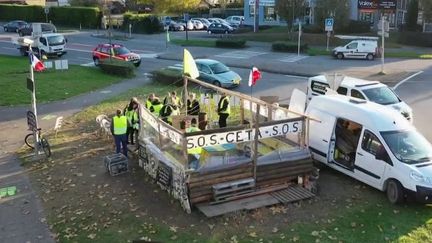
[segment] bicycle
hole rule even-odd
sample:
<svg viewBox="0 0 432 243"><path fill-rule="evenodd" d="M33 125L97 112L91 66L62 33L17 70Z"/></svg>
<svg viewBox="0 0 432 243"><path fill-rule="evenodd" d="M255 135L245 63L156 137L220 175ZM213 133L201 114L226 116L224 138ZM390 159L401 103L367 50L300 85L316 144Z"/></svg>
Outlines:
<svg viewBox="0 0 432 243"><path fill-rule="evenodd" d="M38 141L36 144L38 147L38 151L43 151L46 157L49 158L51 155L51 150L50 145L47 139L43 137L42 138L41 131L42 130L41 128L37 128L36 136L38 137ZM34 133L29 133L31 134L27 134L25 138L25 144L32 149L34 149L35 140Z"/></svg>

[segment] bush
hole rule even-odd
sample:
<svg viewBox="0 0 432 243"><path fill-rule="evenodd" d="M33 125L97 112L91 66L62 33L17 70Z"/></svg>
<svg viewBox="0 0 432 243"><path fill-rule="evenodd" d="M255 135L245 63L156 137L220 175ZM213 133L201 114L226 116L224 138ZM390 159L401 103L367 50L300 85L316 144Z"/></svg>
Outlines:
<svg viewBox="0 0 432 243"><path fill-rule="evenodd" d="M246 41L245 40L241 40L223 39L219 39L217 40L216 41L216 47L220 47L237 48L244 48L246 43Z"/></svg>
<svg viewBox="0 0 432 243"><path fill-rule="evenodd" d="M180 82L182 79L182 69L180 68L174 68L166 67L168 68L163 68L152 72L153 77L153 81L155 81L164 84L170 85L174 84L178 86L182 86L184 82Z"/></svg>
<svg viewBox="0 0 432 243"><path fill-rule="evenodd" d="M354 33L367 33L371 31L370 24L369 22L363 21L350 20L350 21L347 25L340 28L336 28L335 31L341 33L349 33L347 34Z"/></svg>
<svg viewBox="0 0 432 243"><path fill-rule="evenodd" d="M273 51L286 52L297 52L298 50L298 45L297 43L285 42L276 42L272 43L272 49ZM308 49L308 45L306 44L301 44L300 49L301 52L306 52Z"/></svg>
<svg viewBox="0 0 432 243"><path fill-rule="evenodd" d="M322 26L316 25L304 25L306 26L302 26L303 32L306 33L322 33L324 32L324 28Z"/></svg>
<svg viewBox="0 0 432 243"><path fill-rule="evenodd" d="M123 30L128 31L129 29L129 24L132 24L132 32L135 33L140 33L149 34L158 33L162 31L163 27L159 20L158 16L147 14L134 14L130 12L128 12L123 15L124 19L123 24L122 26Z"/></svg>
<svg viewBox="0 0 432 243"><path fill-rule="evenodd" d="M399 34L398 43L408 45L426 47L432 47L432 33L427 33L409 32L400 32Z"/></svg>
<svg viewBox="0 0 432 243"><path fill-rule="evenodd" d="M95 28L99 26L100 21L101 17L101 13L98 8L90 7L51 7L48 17L53 23L65 26L72 26L77 27L81 26L89 28ZM28 22L45 22L45 15L43 6L11 5L0 5L0 20L11 20L20 19L24 20Z"/></svg>
<svg viewBox="0 0 432 243"><path fill-rule="evenodd" d="M107 60L103 62L100 63L99 66L103 72L107 73L108 74L129 78L134 76L134 71L135 69L132 63L129 62L112 59L113 60Z"/></svg>

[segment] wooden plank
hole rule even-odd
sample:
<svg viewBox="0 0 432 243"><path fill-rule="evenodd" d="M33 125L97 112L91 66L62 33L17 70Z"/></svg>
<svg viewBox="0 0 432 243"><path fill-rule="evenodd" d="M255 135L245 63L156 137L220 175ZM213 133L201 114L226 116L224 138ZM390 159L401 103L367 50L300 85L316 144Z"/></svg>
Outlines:
<svg viewBox="0 0 432 243"><path fill-rule="evenodd" d="M237 166L214 171L203 173L202 174L198 173L194 173L190 174L189 181L189 183L193 183L202 181L206 181L214 178L221 177L232 174L243 173L243 172L252 171L252 164L250 163L246 163L248 164L244 164Z"/></svg>
<svg viewBox="0 0 432 243"><path fill-rule="evenodd" d="M312 160L308 158L308 159L301 160L285 161L277 163L270 164L258 165L257 171L263 170L270 169L268 168L274 169L278 168L294 166L302 164L307 164L311 166L313 166L313 164Z"/></svg>
<svg viewBox="0 0 432 243"><path fill-rule="evenodd" d="M306 169L297 169L299 170L288 171L284 171L280 173L274 174L267 174L258 176L257 180L257 183L262 181L279 178L288 177L296 177L299 175L307 174L312 172L312 170Z"/></svg>
<svg viewBox="0 0 432 243"><path fill-rule="evenodd" d="M228 175L223 177L215 178L211 180L198 182L193 183L189 183L189 187L192 188L194 187L209 186L220 183L225 182L231 181L248 178L252 177L252 172L245 172L240 174Z"/></svg>
<svg viewBox="0 0 432 243"><path fill-rule="evenodd" d="M274 169L262 170L258 172L258 176L263 176L277 174L281 174L294 171L311 171L313 170L313 166L305 165L295 165L297 166L287 167L283 167Z"/></svg>

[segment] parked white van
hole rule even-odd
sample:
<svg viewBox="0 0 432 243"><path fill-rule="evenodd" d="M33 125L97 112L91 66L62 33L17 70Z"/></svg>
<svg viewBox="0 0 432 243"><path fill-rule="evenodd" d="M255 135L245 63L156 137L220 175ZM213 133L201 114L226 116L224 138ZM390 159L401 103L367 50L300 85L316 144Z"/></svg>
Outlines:
<svg viewBox="0 0 432 243"><path fill-rule="evenodd" d="M312 118L309 124L309 147L312 155L315 160L380 190L387 192L388 200L392 203L402 202L406 195L410 192L416 195L417 200L428 203L432 202L432 146L412 125L397 112L392 109L368 101L341 95L324 95L314 97L307 106L305 114Z"/></svg>
<svg viewBox="0 0 432 243"><path fill-rule="evenodd" d="M345 76L340 84L336 88L336 92L339 94L349 96L374 102L386 106L390 107L398 111L408 120L412 123L413 121L413 117L412 108L407 105L404 101L402 101L394 91L386 85L378 81L371 81ZM313 96L321 95L325 94L330 86L329 81L327 80L325 75L321 75L309 78L307 91L308 101L312 99Z"/></svg>
<svg viewBox="0 0 432 243"><path fill-rule="evenodd" d="M378 54L378 37L366 37L344 36L335 36L344 39L353 40L344 46L338 46L332 50L332 55L338 59L351 58L362 59L373 60Z"/></svg>

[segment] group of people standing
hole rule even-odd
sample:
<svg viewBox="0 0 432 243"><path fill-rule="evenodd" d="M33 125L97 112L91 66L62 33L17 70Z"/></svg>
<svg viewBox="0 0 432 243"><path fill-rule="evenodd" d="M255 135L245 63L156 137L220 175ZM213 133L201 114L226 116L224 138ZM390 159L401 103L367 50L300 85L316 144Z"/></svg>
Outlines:
<svg viewBox="0 0 432 243"><path fill-rule="evenodd" d="M121 152L127 157L127 144L135 145L140 124L139 105L137 98L133 97L127 106L122 110L118 109L115 116L112 118L111 127L111 131L114 137L116 148L116 154ZM180 97L178 97L175 91L173 91L168 93L163 102L153 93L151 93L145 103L145 107L157 117L158 117L168 124L172 125L172 117L180 114L180 109L184 107ZM222 94L217 107L217 112L219 116L219 127L222 128L227 126L226 121L230 114L230 107L229 98L226 94ZM195 93L190 93L186 105L187 115L198 116L201 110L200 104ZM186 121L186 132L199 131L196 118L191 119L193 120ZM195 155L198 151L194 151Z"/></svg>

